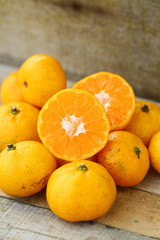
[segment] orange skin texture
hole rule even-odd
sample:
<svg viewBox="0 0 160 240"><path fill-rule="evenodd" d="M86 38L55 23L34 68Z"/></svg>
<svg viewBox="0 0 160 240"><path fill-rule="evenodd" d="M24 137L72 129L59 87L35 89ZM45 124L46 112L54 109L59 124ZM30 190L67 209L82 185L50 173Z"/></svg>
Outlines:
<svg viewBox="0 0 160 240"><path fill-rule="evenodd" d="M65 73L62 67L58 61L54 58L50 56L43 54L36 54L27 59L20 68L18 76L20 85L21 85L22 93L25 100L31 104L39 108L41 108L50 97L60 90L66 88L66 78Z"/></svg>
<svg viewBox="0 0 160 240"><path fill-rule="evenodd" d="M71 222L84 221L92 220L102 216L108 211L114 202L116 197L116 187L114 181L108 172L102 166L97 163L85 160L69 163L57 169L51 176L48 182L47 187L47 200L50 207L53 212L58 216L66 220ZM87 167L87 171L79 170L78 168L82 163Z"/></svg>
<svg viewBox="0 0 160 240"><path fill-rule="evenodd" d="M135 111L133 115L131 120L125 129L125 130L133 133L139 137L140 137L144 144L148 147L151 139L154 134L159 131L160 131L160 107L156 104L151 102L145 101L136 101L136 106ZM146 104L147 104L149 109L149 111L147 112L142 111L142 107Z"/></svg>
<svg viewBox="0 0 160 240"><path fill-rule="evenodd" d="M1 102L4 104L12 102L24 102L24 99L22 95L22 91L20 85L18 81L18 71L16 71L12 73L3 80L1 87Z"/></svg>
<svg viewBox="0 0 160 240"><path fill-rule="evenodd" d="M13 144L22 141L27 140L31 140L40 141L37 130L37 123L39 112L39 110L31 105L27 103L21 102L13 102L15 103L11 103L5 104L0 106L0 151L2 151L7 145L11 143ZM14 105L19 111L17 114L14 114L10 113L10 111Z"/></svg>
<svg viewBox="0 0 160 240"><path fill-rule="evenodd" d="M58 158L56 158L57 162L57 166L60 167L68 163L71 163L73 161L69 161ZM97 162L97 160L96 155L93 155L93 156L87 159L87 160L95 162Z"/></svg>
<svg viewBox="0 0 160 240"><path fill-rule="evenodd" d="M0 166L1 164L0 173L0 187L2 191L9 195L20 197L24 197L29 196L42 190L46 185L50 175L56 168L56 161L54 157L47 151L41 143L34 141L24 141L16 144L15 143L16 149L8 151L6 147L1 153L0 156Z"/></svg>
<svg viewBox="0 0 160 240"><path fill-rule="evenodd" d="M152 138L150 142L149 148L148 151L149 149L150 161L152 166L159 174L160 172L160 131L156 133Z"/></svg>
<svg viewBox="0 0 160 240"><path fill-rule="evenodd" d="M106 145L97 155L97 161L105 167L111 175L115 181L116 185L125 187L129 187L134 186L141 182L146 175L148 171L149 167L149 156L147 148L145 146L139 137L129 132L125 131L116 131L111 133L110 132L109 139ZM135 151L135 147L137 147L141 149L141 151L139 155L139 159Z"/></svg>

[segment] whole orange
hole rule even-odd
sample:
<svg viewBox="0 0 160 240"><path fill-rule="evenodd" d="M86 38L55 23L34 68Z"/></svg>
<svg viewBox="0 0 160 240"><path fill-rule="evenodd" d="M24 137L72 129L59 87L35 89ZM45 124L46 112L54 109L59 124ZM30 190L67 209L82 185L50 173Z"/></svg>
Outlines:
<svg viewBox="0 0 160 240"><path fill-rule="evenodd" d="M149 149L148 149L149 151L150 159L152 167L159 173L160 173L160 131L156 133L152 138L150 142Z"/></svg>
<svg viewBox="0 0 160 240"><path fill-rule="evenodd" d="M101 164L106 168L113 178L118 186L129 187L136 185L141 182L146 175L148 171L149 167L149 155L147 149L139 137L129 132L125 131L116 131L109 134L109 139L106 145L97 155L97 161Z"/></svg>
<svg viewBox="0 0 160 240"><path fill-rule="evenodd" d="M22 91L20 85L18 81L18 71L16 71L12 73L3 80L1 87L1 100L3 104L11 102L21 101L20 102L24 101L24 99L22 95Z"/></svg>
<svg viewBox="0 0 160 240"><path fill-rule="evenodd" d="M66 220L71 222L84 221L92 220L102 216L107 212L114 202L116 197L116 187L114 181L106 169L97 163L85 160L77 161L64 165L56 170L51 176L48 182L47 187L47 200L50 207L53 212L58 216Z"/></svg>
<svg viewBox="0 0 160 240"><path fill-rule="evenodd" d="M0 189L6 193L13 196L24 197L29 196L42 190L46 185L50 175L56 168L56 161L54 157L47 151L41 143L34 141L25 141L14 144L16 145L9 144L8 147L3 150L0 155Z"/></svg>
<svg viewBox="0 0 160 240"><path fill-rule="evenodd" d="M37 131L37 123L39 112L39 110L31 105L27 103L21 102L14 102L16 103L11 103L5 104L0 106L0 151L2 151L7 145L11 143L13 144L19 142L19 141L30 140L40 141Z"/></svg>
<svg viewBox="0 0 160 240"><path fill-rule="evenodd" d="M66 77L63 69L60 63L54 58L50 56L43 54L36 54L27 59L20 68L19 70L19 74L18 76L22 91L24 99L28 102L36 106L37 107L41 108L48 99L57 92L62 89L66 88Z"/></svg>
<svg viewBox="0 0 160 240"><path fill-rule="evenodd" d="M136 106L135 111L131 119L131 120L125 129L127 131L129 131L140 137L144 144L148 147L150 141L152 136L157 132L160 130L160 107L156 104L152 102L146 101L136 101Z"/></svg>

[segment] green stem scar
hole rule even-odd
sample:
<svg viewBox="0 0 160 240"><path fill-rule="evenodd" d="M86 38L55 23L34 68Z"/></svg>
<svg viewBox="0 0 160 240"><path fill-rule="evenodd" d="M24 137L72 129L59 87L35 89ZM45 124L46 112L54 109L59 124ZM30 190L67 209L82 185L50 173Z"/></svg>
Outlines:
<svg viewBox="0 0 160 240"><path fill-rule="evenodd" d="M141 108L143 112L149 112L149 108L147 104L143 104L145 105Z"/></svg>
<svg viewBox="0 0 160 240"><path fill-rule="evenodd" d="M138 157L139 159L140 157L140 155L141 149L137 147L135 147L134 150Z"/></svg>
<svg viewBox="0 0 160 240"><path fill-rule="evenodd" d="M78 168L78 170L87 171L89 169L83 164L81 164Z"/></svg>
<svg viewBox="0 0 160 240"><path fill-rule="evenodd" d="M8 152L9 151L17 149L16 148L16 146L12 144L8 144L7 147Z"/></svg>
<svg viewBox="0 0 160 240"><path fill-rule="evenodd" d="M10 108L10 112L11 114L15 114L19 113L19 110L15 107L17 106L12 106L11 110Z"/></svg>

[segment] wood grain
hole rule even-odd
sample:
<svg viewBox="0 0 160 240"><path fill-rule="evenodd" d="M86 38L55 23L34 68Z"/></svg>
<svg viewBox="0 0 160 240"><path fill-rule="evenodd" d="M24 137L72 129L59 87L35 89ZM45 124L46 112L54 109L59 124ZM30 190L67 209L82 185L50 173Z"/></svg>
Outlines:
<svg viewBox="0 0 160 240"><path fill-rule="evenodd" d="M145 191L150 193L155 194L160 196L160 174L159 174L152 168L150 168L149 172L142 182L133 188Z"/></svg>
<svg viewBox="0 0 160 240"><path fill-rule="evenodd" d="M160 238L160 197L149 193L134 189L126 189L120 188L118 192L117 199L115 204L111 210L106 215L101 218L96 220L96 222L106 224L123 229L134 232L144 235L157 238Z"/></svg>
<svg viewBox="0 0 160 240"><path fill-rule="evenodd" d="M52 239L65 240L122 240L126 239L129 240L151 240L151 238L139 235L140 234L133 233L112 227L92 222L88 222L70 223L63 220L57 217L48 209L41 208L37 207L24 203L17 202L13 200L9 199L4 199L0 197L0 239L7 240L11 239L14 240L30 240L48 240Z"/></svg>
<svg viewBox="0 0 160 240"><path fill-rule="evenodd" d="M159 78L160 72L160 63L159 59L160 53L160 2L148 0L128 0L124 1L118 0L102 0L98 1L94 0L91 1L87 0L45 0L27 0L12 0L8 1L0 0L0 62L11 64L18 66L27 58L36 53L45 53L56 57L62 64L68 77L76 81L87 75L100 71L110 71L122 75L133 87L137 96L160 100L160 96L159 92L160 86L160 82Z"/></svg>
<svg viewBox="0 0 160 240"><path fill-rule="evenodd" d="M135 189L129 188L118 188L118 192L116 201L114 205L110 211L106 215L101 218L96 220L96 222L115 227L147 236L158 238L160 238L160 196L147 192ZM11 200L9 199L15 200L18 202L22 202L31 206L41 207L43 209L48 209L49 207L46 201L45 190L30 197L26 198L19 198L7 196L6 194L1 191L0 196L6 199Z"/></svg>

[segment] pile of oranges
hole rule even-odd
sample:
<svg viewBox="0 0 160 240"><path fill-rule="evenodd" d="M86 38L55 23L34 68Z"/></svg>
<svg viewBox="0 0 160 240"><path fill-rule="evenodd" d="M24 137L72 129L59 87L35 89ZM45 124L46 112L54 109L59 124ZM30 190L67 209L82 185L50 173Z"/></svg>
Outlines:
<svg viewBox="0 0 160 240"><path fill-rule="evenodd" d="M47 186L46 195L47 201L52 211L59 217L71 222L92 220L102 216L110 209L116 198L116 186L131 187L140 183L145 178L151 164L160 174L160 107L154 103L146 101L136 101L132 87L121 76L106 72L101 72L90 75L76 83L73 88L67 89L65 72L59 62L53 57L42 54L36 54L25 61L19 70L9 75L3 82L1 88L0 125L0 189L11 196L24 197L37 193Z"/></svg>

